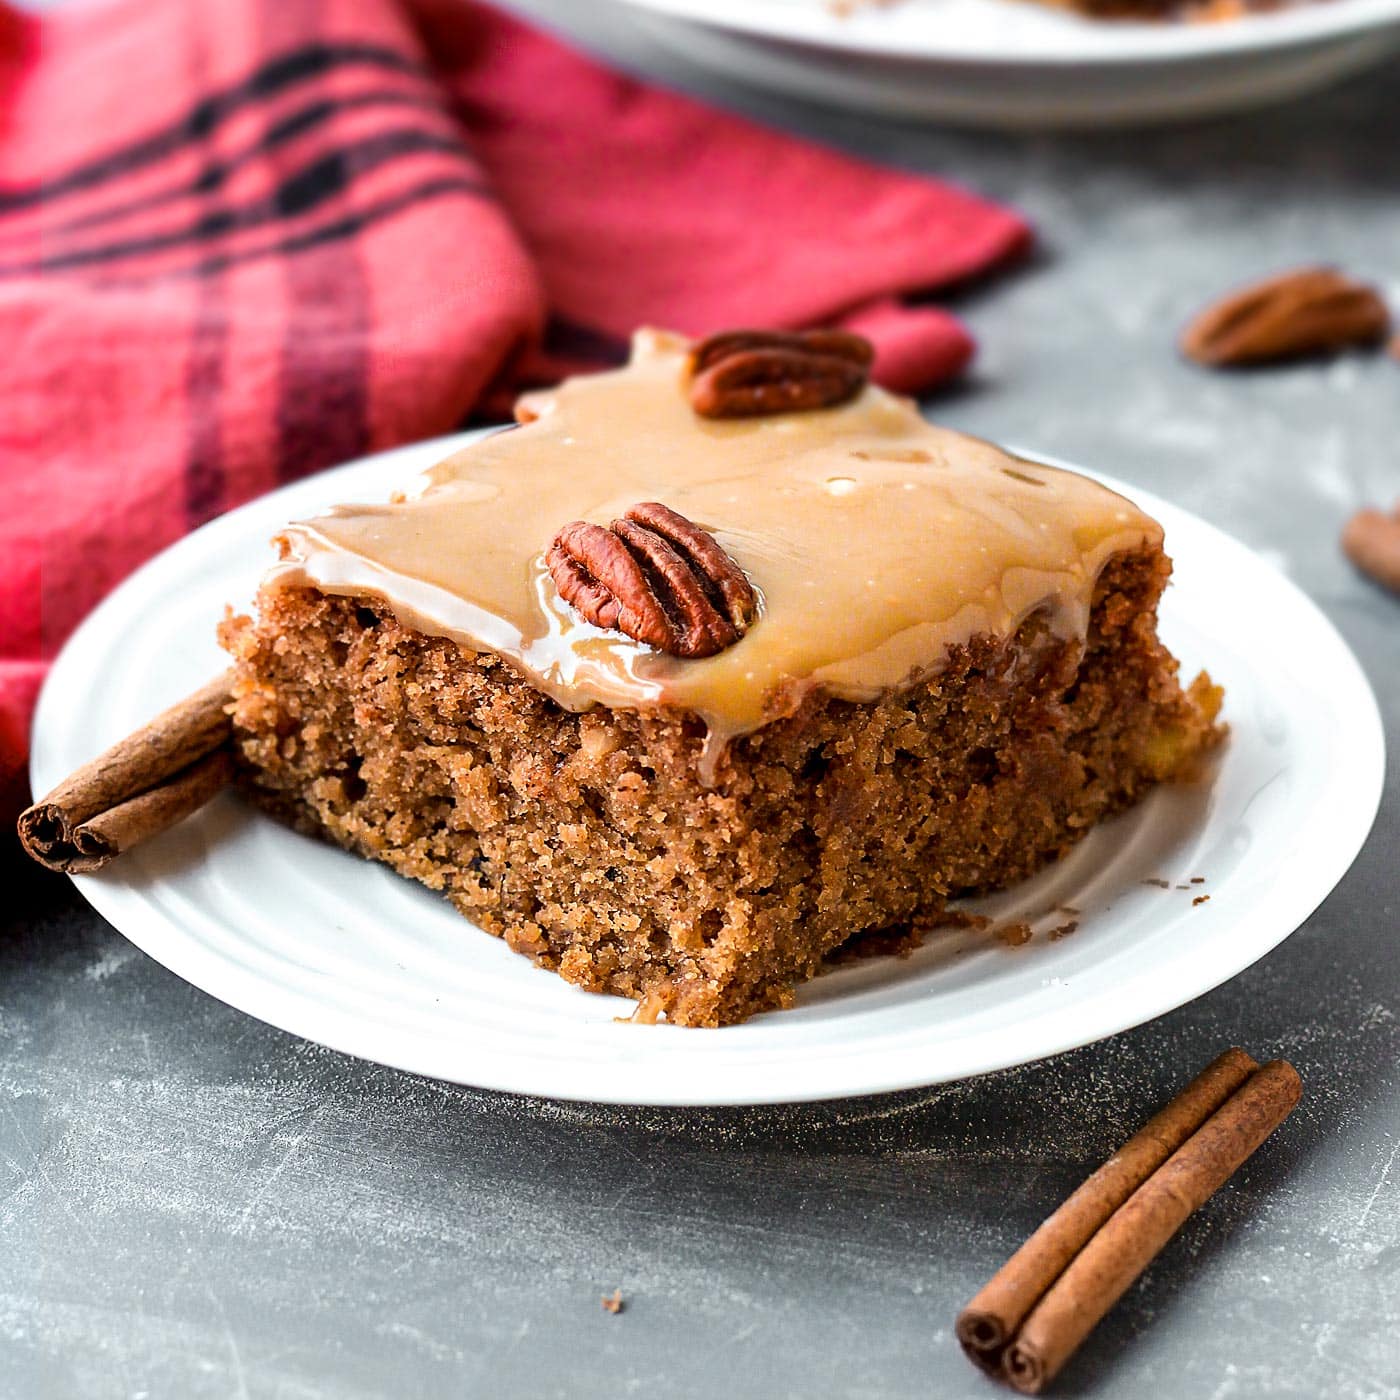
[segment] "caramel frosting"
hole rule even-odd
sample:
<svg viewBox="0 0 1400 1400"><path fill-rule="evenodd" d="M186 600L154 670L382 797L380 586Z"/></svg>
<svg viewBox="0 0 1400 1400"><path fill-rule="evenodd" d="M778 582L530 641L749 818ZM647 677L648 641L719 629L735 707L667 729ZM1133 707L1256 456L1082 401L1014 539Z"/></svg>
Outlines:
<svg viewBox="0 0 1400 1400"><path fill-rule="evenodd" d="M1059 636L1084 636L1096 579L1110 556L1162 539L1159 525L1121 496L1082 476L1012 457L993 445L925 422L914 402L870 386L841 407L747 419L705 420L694 413L686 396L686 340L666 333L643 331L625 369L566 381L522 400L523 425L479 439L432 468L413 488L383 505L347 505L286 528L271 582L381 600L407 625L507 659L537 687L567 708L679 709L698 713L709 726L709 771L726 741L791 710L813 688L861 702L935 674L951 647L982 633L1007 639L1031 612L1043 610ZM676 658L586 621L558 597L543 555L563 523L582 518L605 526L640 501L658 500L707 530L744 570L761 598L759 619L737 643L705 659Z"/></svg>

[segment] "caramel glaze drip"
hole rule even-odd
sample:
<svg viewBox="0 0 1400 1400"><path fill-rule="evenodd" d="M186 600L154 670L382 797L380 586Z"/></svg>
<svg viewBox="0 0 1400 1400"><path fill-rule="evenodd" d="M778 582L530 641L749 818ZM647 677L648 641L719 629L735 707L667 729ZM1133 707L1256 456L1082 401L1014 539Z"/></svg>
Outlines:
<svg viewBox="0 0 1400 1400"><path fill-rule="evenodd" d="M685 393L685 339L643 330L622 370L574 379L521 401L523 425L477 441L432 468L414 489L385 505L350 505L290 526L278 538L284 560L269 581L384 601L407 626L507 658L537 687L567 708L681 709L698 713L709 726L702 775L711 782L726 742L793 710L812 688L861 702L935 674L950 647L983 633L1009 638L1030 613L1042 608L1058 635L1083 637L1096 578L1113 554L1162 540L1160 527L1124 498L1081 476L1011 457L991 444L925 423L913 402L872 387L838 408L741 420L708 421L693 413ZM544 565L544 553L562 522L581 518L605 525L640 500L660 500L709 531L746 572L760 595L760 618L739 642L705 659L678 659L588 623L559 599Z"/></svg>

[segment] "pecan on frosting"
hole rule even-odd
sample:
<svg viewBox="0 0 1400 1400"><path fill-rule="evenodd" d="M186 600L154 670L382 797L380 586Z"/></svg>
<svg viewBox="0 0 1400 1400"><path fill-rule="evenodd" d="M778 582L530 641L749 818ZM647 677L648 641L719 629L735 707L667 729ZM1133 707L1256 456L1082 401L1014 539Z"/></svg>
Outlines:
<svg viewBox="0 0 1400 1400"><path fill-rule="evenodd" d="M866 385L874 349L863 337L840 329L793 332L736 329L710 336L693 347L689 359L690 401L696 413L707 418L747 417L834 407L854 397Z"/></svg>
<svg viewBox="0 0 1400 1400"><path fill-rule="evenodd" d="M1296 269L1235 291L1201 311L1187 326L1181 336L1181 349L1187 357L1210 366L1253 364L1337 351L1348 347L1373 344L1384 336L1390 319L1384 303L1374 288L1354 281L1332 267L1320 266Z"/></svg>
<svg viewBox="0 0 1400 1400"><path fill-rule="evenodd" d="M596 626L615 630L672 655L694 659L714 655L739 640L758 612L755 592L741 569L708 532L659 502L644 502L632 507L608 528L584 521L573 521L561 528L546 554L546 564L559 595Z"/></svg>

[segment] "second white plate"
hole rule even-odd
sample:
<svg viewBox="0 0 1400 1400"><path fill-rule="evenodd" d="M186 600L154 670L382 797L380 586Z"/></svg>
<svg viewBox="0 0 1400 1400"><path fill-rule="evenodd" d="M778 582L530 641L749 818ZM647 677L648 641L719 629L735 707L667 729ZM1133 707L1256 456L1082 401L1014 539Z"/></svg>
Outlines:
<svg viewBox="0 0 1400 1400"><path fill-rule="evenodd" d="M287 831L229 795L104 871L75 881L93 905L140 948L191 982L243 1011L315 1041L403 1069L489 1088L592 1101L684 1105L796 1101L887 1091L984 1073L1087 1043L1159 1015L1212 988L1265 954L1306 918L1346 870L1372 825L1385 765L1379 712L1359 667L1329 622L1292 584L1234 540L1171 504L1103 477L1163 522L1177 573L1162 610L1162 631L1189 674L1203 665L1225 686L1232 736L1210 784L1159 791L1133 812L1097 830L1066 860L1026 884L975 906L1003 921L1028 920L1038 934L1020 949L966 931L937 934L910 958L860 962L804 986L793 1009L713 1032L621 1023L631 1003L584 993L532 965L457 915L443 900L379 867ZM48 678L34 726L32 778L37 793L225 665L212 633L226 603L248 602L277 527L339 501L379 499L467 439L420 443L316 476L230 513L164 552L117 589L74 635ZM1074 918L1078 930L1055 941L1048 932Z"/></svg>
<svg viewBox="0 0 1400 1400"><path fill-rule="evenodd" d="M816 102L898 116L1017 128L1103 126L1190 119L1230 112L1298 95L1388 59L1400 48L1400 0L1320 0L1224 23L1100 22L1026 0L903 0L895 5L858 5L847 15L822 0L618 0L656 43L684 60L760 87Z"/></svg>

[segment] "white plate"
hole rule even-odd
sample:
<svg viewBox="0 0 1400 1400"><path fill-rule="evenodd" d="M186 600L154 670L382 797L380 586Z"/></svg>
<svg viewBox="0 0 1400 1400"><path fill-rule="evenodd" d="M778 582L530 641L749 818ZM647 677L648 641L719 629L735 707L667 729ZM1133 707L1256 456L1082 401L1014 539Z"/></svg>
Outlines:
<svg viewBox="0 0 1400 1400"><path fill-rule="evenodd" d="M909 959L869 959L803 987L796 1008L717 1031L619 1023L632 1003L577 991L470 925L437 896L370 863L293 834L226 794L191 820L76 884L94 906L144 951L199 987L262 1020L352 1054L444 1079L541 1096L645 1104L726 1104L809 1100L900 1089L992 1071L1087 1043L1166 1012L1239 972L1288 936L1325 897L1358 852L1378 805L1385 756L1378 708L1358 665L1328 621L1292 584L1235 541L1166 501L1128 491L1164 524L1178 570L1162 611L1162 631L1189 673L1204 664L1225 685L1232 735L1211 783L1157 792L1135 811L1099 829L1065 861L1019 888L976 905L1000 918L1033 920L1040 935L1018 950L964 931L938 934ZM466 438L419 444L324 473L232 512L172 547L119 587L73 636L51 672L35 721L31 777L38 793L223 666L212 632L226 602L247 602L278 526L341 500L380 499ZM1079 930L1055 942L1047 930L1068 920L1055 905L1077 907ZM1142 884L1159 876L1186 890Z"/></svg>
<svg viewBox="0 0 1400 1400"><path fill-rule="evenodd" d="M692 62L789 95L900 116L919 116L1001 127L1096 126L1187 119L1232 111L1300 94L1382 61L1400 49L1400 0L1327 0L1220 24L1103 22L1020 0L905 0L887 7L865 6L842 18L822 0L621 0L655 41Z"/></svg>

